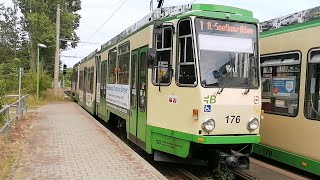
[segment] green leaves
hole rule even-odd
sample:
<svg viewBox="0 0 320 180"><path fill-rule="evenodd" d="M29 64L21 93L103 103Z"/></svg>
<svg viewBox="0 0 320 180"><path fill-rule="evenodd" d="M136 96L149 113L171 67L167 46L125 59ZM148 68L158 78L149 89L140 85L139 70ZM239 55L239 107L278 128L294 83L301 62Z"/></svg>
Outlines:
<svg viewBox="0 0 320 180"><path fill-rule="evenodd" d="M52 23L48 16L43 13L33 13L28 16L27 15L27 20L28 30L32 35L33 44L35 45L38 43L42 43L48 45L54 45L55 41L55 24L52 24Z"/></svg>
<svg viewBox="0 0 320 180"><path fill-rule="evenodd" d="M81 9L81 0L53 0L49 1L29 0L16 0L15 4L20 8L23 15L22 23L23 25L23 29L28 32L29 48L29 53L31 57L30 67L33 71L36 68L34 63L36 59L37 44L40 43L47 45L49 47L46 49L41 49L41 55L42 67L51 74L53 74L54 61L56 38L56 22L57 4L60 3L60 39L68 39L74 41L80 40L75 31L79 27L80 15L76 12ZM60 41L60 49L64 50L68 49L68 44L64 41ZM75 48L77 45L77 43L71 43L71 48Z"/></svg>

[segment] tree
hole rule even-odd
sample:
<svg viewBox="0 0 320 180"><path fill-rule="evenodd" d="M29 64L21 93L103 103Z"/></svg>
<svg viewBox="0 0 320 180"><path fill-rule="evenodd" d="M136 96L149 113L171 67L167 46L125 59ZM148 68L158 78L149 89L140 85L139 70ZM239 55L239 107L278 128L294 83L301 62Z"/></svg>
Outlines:
<svg viewBox="0 0 320 180"><path fill-rule="evenodd" d="M75 31L79 26L80 16L77 12L81 9L81 0L53 0L49 1L41 0L15 0L14 3L20 8L23 15L24 15L23 22L23 26L24 30L28 32L29 41L28 46L29 52L31 56L30 62L30 66L31 70L35 69L34 63L36 59L37 44L40 43L46 44L49 47L42 53L44 59L42 62L42 67L51 74L53 74L55 46L55 37L56 15L56 8L58 3L62 4L61 5L61 14L60 39L67 39L75 41L80 40ZM66 50L69 48L67 42L61 40L59 49ZM75 48L77 45L77 43L72 43L70 48Z"/></svg>
<svg viewBox="0 0 320 180"><path fill-rule="evenodd" d="M20 31L19 22L20 24L19 19L17 16L17 8L14 8L6 7L2 4L0 4L0 62L6 62L13 58L17 57L17 50L22 47L21 46L20 35L19 33Z"/></svg>

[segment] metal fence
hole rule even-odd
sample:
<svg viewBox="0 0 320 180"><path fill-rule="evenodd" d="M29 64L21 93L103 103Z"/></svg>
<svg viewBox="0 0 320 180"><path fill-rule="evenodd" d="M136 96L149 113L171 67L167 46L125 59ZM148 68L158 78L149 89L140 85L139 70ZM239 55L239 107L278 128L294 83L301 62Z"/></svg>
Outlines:
<svg viewBox="0 0 320 180"><path fill-rule="evenodd" d="M23 117L24 110L26 113L27 111L27 105L26 100L28 95L22 97L15 102L9 105L4 106L4 108L0 110L0 121L2 118L5 122L5 124L1 127L0 128L0 133L1 133L11 126L10 125L18 119ZM10 95L6 97L18 97L19 99L19 95Z"/></svg>

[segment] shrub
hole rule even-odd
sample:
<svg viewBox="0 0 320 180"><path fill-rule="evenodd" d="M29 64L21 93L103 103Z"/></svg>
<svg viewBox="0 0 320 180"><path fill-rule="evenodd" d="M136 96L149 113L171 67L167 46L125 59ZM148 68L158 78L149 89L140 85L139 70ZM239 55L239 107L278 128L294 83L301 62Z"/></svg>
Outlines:
<svg viewBox="0 0 320 180"><path fill-rule="evenodd" d="M28 94L36 94L37 86L37 74L32 72L28 72L24 74L23 79L22 88L23 86L23 93ZM52 79L47 73L43 73L40 75L39 86L40 92L46 90L52 87L51 86Z"/></svg>

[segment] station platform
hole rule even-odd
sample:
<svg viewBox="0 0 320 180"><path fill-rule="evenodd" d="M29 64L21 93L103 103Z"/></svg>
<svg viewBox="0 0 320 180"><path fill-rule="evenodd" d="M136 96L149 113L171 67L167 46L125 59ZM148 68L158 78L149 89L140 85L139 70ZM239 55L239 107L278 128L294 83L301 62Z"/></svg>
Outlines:
<svg viewBox="0 0 320 180"><path fill-rule="evenodd" d="M93 117L74 102L61 102L63 103L52 104L41 107L36 120L31 127L31 132L23 149L21 157L19 158L13 171L13 175L12 179L149 179L166 179L164 176L117 137L93 118Z"/></svg>

